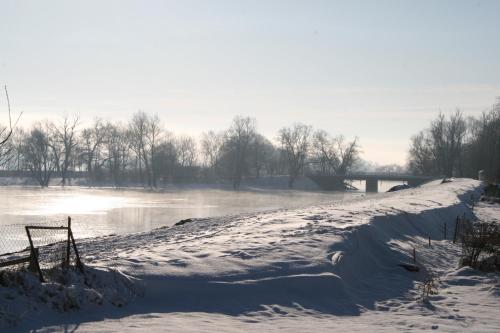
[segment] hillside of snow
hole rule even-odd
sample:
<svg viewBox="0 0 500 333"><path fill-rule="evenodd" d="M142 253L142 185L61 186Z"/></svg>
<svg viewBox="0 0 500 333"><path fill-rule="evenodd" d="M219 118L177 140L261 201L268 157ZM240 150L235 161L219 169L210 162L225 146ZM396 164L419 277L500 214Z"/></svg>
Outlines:
<svg viewBox="0 0 500 333"><path fill-rule="evenodd" d="M20 314L14 324L10 321L9 331L140 332L215 331L219 332L264 331L365 331L437 330L442 331L500 331L500 275L480 273L468 268L458 269L460 246L451 242L456 215L479 216L483 219L499 220L497 207L484 204L478 205L472 213L470 206L472 197L478 198L481 190L479 182L467 179L457 179L450 183L433 182L418 188L377 195L336 204L215 218L197 219L179 226L158 229L145 233L105 237L78 242L89 277L94 283L69 281L70 287L58 287L74 298L75 308L61 309L49 304L60 304L50 298L60 297L62 291L51 296L44 285L33 288L33 292L20 291L19 295L0 299L0 313ZM435 292L423 300L421 286L432 275ZM419 272L406 271L400 264L412 262L413 248ZM35 296L43 290L48 301L42 302Z"/></svg>

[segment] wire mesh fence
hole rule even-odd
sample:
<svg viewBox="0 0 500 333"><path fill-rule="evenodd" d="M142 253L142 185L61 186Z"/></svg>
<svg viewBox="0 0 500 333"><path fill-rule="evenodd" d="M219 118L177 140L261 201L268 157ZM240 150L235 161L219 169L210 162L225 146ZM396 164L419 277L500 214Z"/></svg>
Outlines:
<svg viewBox="0 0 500 333"><path fill-rule="evenodd" d="M43 282L43 272L51 269L55 267L68 267L71 265L82 267L71 229L71 219L69 216L67 220L61 220L45 221L38 223L31 223L28 225L8 225L0 226L0 269L7 267L11 270L13 266L29 263L29 267L33 270L38 272L40 278Z"/></svg>
<svg viewBox="0 0 500 333"><path fill-rule="evenodd" d="M3 256L25 250L29 250L29 242L27 236L26 237L25 225L17 224L19 225L0 225L0 256Z"/></svg>
<svg viewBox="0 0 500 333"><path fill-rule="evenodd" d="M50 220L38 222L31 222L28 224L20 224L0 225L0 256L3 256L7 254L12 254L21 251L29 250L30 245L27 236L25 227L28 225L37 226L57 227L61 226L65 226L67 223L67 219L60 219L58 220ZM48 238L52 235L47 235Z"/></svg>
<svg viewBox="0 0 500 333"><path fill-rule="evenodd" d="M35 227L31 226L26 227L34 249L37 249L36 253L39 265L41 269L48 269L60 264L62 266L69 264L70 257L68 254L69 248L68 235L68 231L67 227L47 227L39 226ZM46 229L48 228L58 228L56 229Z"/></svg>

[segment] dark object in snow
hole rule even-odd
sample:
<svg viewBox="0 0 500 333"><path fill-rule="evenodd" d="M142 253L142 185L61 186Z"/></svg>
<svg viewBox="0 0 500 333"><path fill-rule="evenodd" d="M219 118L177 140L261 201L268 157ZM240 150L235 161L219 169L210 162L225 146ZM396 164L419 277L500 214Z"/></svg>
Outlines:
<svg viewBox="0 0 500 333"><path fill-rule="evenodd" d="M387 192L393 192L397 191L411 188L412 187L406 184L400 184L402 185L397 185L390 188Z"/></svg>
<svg viewBox="0 0 500 333"><path fill-rule="evenodd" d="M404 263L404 262L402 263L397 264L402 267L411 272L418 272L420 267L414 264L408 263Z"/></svg>
<svg viewBox="0 0 500 333"><path fill-rule="evenodd" d="M345 182L344 181L344 186L345 190L359 190L358 188L349 183Z"/></svg>
<svg viewBox="0 0 500 333"><path fill-rule="evenodd" d="M495 184L491 183L484 187L483 193L480 198L480 201L492 203L500 203L500 184Z"/></svg>
<svg viewBox="0 0 500 333"><path fill-rule="evenodd" d="M188 223L194 221L190 218L186 219L185 219L178 221L180 222L175 223L174 226L178 226L182 225L186 223Z"/></svg>
<svg viewBox="0 0 500 333"><path fill-rule="evenodd" d="M500 198L500 184L495 184L491 183L486 186L485 187L483 191L483 195L490 197L495 197Z"/></svg>
<svg viewBox="0 0 500 333"><path fill-rule="evenodd" d="M448 178L444 178L441 182L441 184L448 183L452 182L452 180Z"/></svg>

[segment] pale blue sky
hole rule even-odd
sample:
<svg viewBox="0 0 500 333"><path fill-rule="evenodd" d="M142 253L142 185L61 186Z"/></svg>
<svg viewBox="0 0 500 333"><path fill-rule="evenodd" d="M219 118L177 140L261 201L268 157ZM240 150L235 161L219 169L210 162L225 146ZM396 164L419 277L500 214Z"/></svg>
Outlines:
<svg viewBox="0 0 500 333"><path fill-rule="evenodd" d="M439 111L452 112L457 106L468 114L477 114L489 107L500 94L500 1L145 1L0 1L0 83L8 85L14 109L25 111L23 122L28 125L32 120L77 113L86 121L98 116L126 121L137 109L159 114L165 126L179 134L198 134L205 130L226 128L233 116L240 114L256 117L261 132L272 139L280 127L296 122L303 122L348 137L359 136L365 158L379 163L404 162L410 136L426 125ZM0 107L5 108L5 101L1 98Z"/></svg>

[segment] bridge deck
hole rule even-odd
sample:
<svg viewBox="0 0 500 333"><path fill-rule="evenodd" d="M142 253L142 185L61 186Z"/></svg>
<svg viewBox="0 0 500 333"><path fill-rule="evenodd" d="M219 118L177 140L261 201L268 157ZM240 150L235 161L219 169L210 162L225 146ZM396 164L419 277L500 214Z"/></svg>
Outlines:
<svg viewBox="0 0 500 333"><path fill-rule="evenodd" d="M344 189L344 180L361 180L366 181L366 192L378 192L378 181L406 181L411 186L417 186L434 179L431 177L402 174L348 174L346 175L309 175L308 177L324 190L340 190Z"/></svg>
<svg viewBox="0 0 500 333"><path fill-rule="evenodd" d="M341 175L321 176L319 177L331 177L344 179L355 180L364 180L375 179L383 181L383 180L388 181L401 181L418 180L427 181L433 179L430 177L424 176L420 176L404 174L349 174L345 175Z"/></svg>

